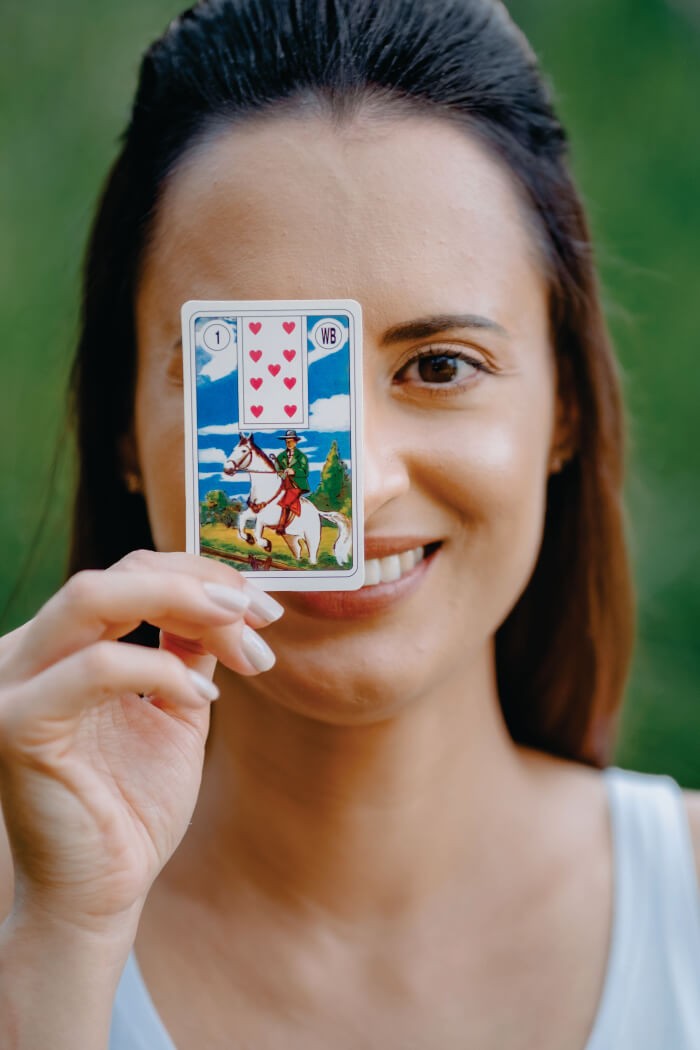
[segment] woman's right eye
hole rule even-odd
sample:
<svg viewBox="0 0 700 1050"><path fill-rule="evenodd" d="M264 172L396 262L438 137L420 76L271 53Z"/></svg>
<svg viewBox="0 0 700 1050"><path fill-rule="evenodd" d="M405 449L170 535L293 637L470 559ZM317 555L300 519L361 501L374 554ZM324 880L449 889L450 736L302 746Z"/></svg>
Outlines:
<svg viewBox="0 0 700 1050"><path fill-rule="evenodd" d="M418 354L401 367L394 377L393 383L400 385L427 386L459 387L468 382L480 371L491 371L484 363L460 351L437 349Z"/></svg>

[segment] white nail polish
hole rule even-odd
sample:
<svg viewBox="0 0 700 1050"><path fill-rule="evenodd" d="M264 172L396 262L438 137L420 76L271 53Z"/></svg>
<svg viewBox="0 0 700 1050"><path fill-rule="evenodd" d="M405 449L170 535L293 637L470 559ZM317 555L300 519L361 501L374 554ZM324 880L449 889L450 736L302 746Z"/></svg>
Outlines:
<svg viewBox="0 0 700 1050"><path fill-rule="evenodd" d="M248 608L251 603L248 595L239 589L207 581L203 583L203 587L206 592L213 601L230 611L241 612Z"/></svg>
<svg viewBox="0 0 700 1050"><path fill-rule="evenodd" d="M284 607L266 592L261 590L252 584L248 584L246 592L249 598L249 609L254 613L264 619L269 623L276 621L284 614Z"/></svg>
<svg viewBox="0 0 700 1050"><path fill-rule="evenodd" d="M268 671L274 664L276 659L275 655L268 645L247 624L243 629L241 636L241 646L246 657L257 671Z"/></svg>
<svg viewBox="0 0 700 1050"><path fill-rule="evenodd" d="M191 679L196 689L205 700L212 701L216 700L220 696L218 687L210 680L195 670L187 668L187 672Z"/></svg>

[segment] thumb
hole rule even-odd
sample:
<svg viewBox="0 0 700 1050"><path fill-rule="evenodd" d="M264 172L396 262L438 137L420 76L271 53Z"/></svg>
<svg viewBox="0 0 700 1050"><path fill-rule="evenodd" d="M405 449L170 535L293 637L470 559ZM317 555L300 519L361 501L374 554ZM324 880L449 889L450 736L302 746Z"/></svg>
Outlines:
<svg viewBox="0 0 700 1050"><path fill-rule="evenodd" d="M159 648L167 650L177 656L188 668L197 672L209 680L212 680L217 661L215 657L204 649L196 640L188 639L160 630ZM206 704L197 710L189 710L179 715L197 727L205 740L209 730L210 720L210 705ZM171 709L173 705L157 696L150 699L151 705L164 709Z"/></svg>

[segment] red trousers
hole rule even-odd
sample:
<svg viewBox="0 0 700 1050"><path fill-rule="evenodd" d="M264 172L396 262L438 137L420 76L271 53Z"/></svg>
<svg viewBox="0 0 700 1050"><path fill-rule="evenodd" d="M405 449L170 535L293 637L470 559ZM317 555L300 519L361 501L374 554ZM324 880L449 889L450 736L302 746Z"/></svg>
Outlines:
<svg viewBox="0 0 700 1050"><path fill-rule="evenodd" d="M293 515L299 515L301 511L299 500L302 492L289 477L285 477L282 482L285 491L284 492L279 502L280 507L289 509Z"/></svg>

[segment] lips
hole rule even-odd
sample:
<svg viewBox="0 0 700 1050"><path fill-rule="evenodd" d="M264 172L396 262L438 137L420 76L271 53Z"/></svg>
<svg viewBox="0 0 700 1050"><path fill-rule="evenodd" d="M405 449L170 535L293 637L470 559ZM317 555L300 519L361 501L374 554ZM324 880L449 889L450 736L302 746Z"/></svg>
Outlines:
<svg viewBox="0 0 700 1050"><path fill-rule="evenodd" d="M365 535L364 545L365 560L378 559L396 554L400 555L405 552L414 549L421 548L441 541L435 541L433 537L410 535L399 537L383 536L375 536Z"/></svg>

